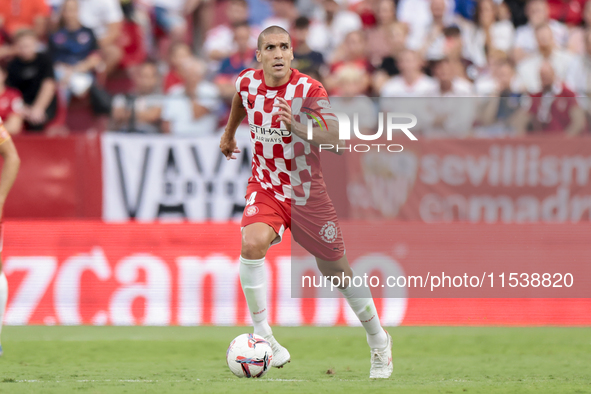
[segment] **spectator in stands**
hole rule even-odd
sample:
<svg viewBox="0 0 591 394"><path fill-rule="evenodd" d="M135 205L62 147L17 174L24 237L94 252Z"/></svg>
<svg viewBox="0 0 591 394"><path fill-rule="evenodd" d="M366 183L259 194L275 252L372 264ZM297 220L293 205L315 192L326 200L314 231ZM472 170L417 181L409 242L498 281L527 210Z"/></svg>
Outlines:
<svg viewBox="0 0 591 394"><path fill-rule="evenodd" d="M310 21L307 17L303 16L296 19L291 35L294 55L294 59L291 66L303 73L311 76L316 79L320 79L322 70L325 65L323 54L312 50L307 43L309 32Z"/></svg>
<svg viewBox="0 0 591 394"><path fill-rule="evenodd" d="M94 34L98 41L99 47L104 61L107 74L115 70L120 63L123 57L123 52L120 46L119 42L122 31L123 21L123 13L119 1L115 0L79 0L79 20L82 25L93 30Z"/></svg>
<svg viewBox="0 0 591 394"><path fill-rule="evenodd" d="M432 98L425 100L427 110L424 116L426 126L422 130L423 134L428 137L466 137L471 135L476 113L477 103L471 97L473 94L473 87L471 83L465 79L454 75L452 64L449 59L444 58L435 62L432 67L432 73L436 80L436 89L430 93Z"/></svg>
<svg viewBox="0 0 591 394"><path fill-rule="evenodd" d="M398 3L397 12L398 20L408 25L410 29L407 44L408 48L418 51L422 48L429 29L433 22L432 9L432 0L400 0ZM443 18L446 26L454 20L453 9L450 5L451 1L445 0L444 9L445 9Z"/></svg>
<svg viewBox="0 0 591 394"><path fill-rule="evenodd" d="M583 7L583 15L582 13L583 24L579 26L574 26L570 28L570 32L569 36L568 47L569 51L577 54L581 54L585 53L586 49L586 32L591 26L591 1L586 1Z"/></svg>
<svg viewBox="0 0 591 394"><path fill-rule="evenodd" d="M24 102L23 114L25 121L25 129L31 131L42 131L55 116L57 112L57 105L56 84L52 61L48 53L37 53L38 42L36 33L32 30L21 30L15 35L14 40L16 52L16 58L9 63L8 70L7 85L17 89L21 92Z"/></svg>
<svg viewBox="0 0 591 394"><path fill-rule="evenodd" d="M559 81L563 81L569 66L572 60L572 55L564 50L557 47L554 42L554 36L549 25L542 25L537 28L535 33L536 37L538 50L537 53L519 63L517 67L518 76L525 90L531 93L540 92L542 89L540 78L540 66L547 60L551 62L556 77Z"/></svg>
<svg viewBox="0 0 591 394"><path fill-rule="evenodd" d="M328 62L332 63L332 54L343 42L348 33L362 29L362 23L360 17L355 13L345 9L346 0L322 0L322 11L311 23L308 44L310 48L323 54Z"/></svg>
<svg viewBox="0 0 591 394"><path fill-rule="evenodd" d="M435 78L437 83L435 91L430 94L436 97L469 97L473 95L473 86L467 79L457 75L454 69L454 63L448 58L446 57L433 63L432 70L433 77Z"/></svg>
<svg viewBox="0 0 591 394"><path fill-rule="evenodd" d="M352 65L360 69L364 75L362 80L366 85L366 89L369 87L370 77L373 70L373 67L369 61L367 53L367 43L363 31L354 31L347 34L343 43L333 55L333 63L331 66L330 73L324 80L324 85L328 92L334 94L338 94L338 84L335 75L341 67Z"/></svg>
<svg viewBox="0 0 591 394"><path fill-rule="evenodd" d="M22 94L16 89L6 86L7 71L3 68L0 67L0 116L7 131L11 134L16 134L20 133L23 127L23 105Z"/></svg>
<svg viewBox="0 0 591 394"><path fill-rule="evenodd" d="M499 91L498 81L500 68L507 63L510 63L510 67L512 70L511 90L516 92L520 91L520 84L516 76L515 70L513 65L510 61L509 57L507 53L497 49L493 49L488 55L488 60L487 67L481 70L478 77L474 82L476 95L480 97L486 97L495 96Z"/></svg>
<svg viewBox="0 0 591 394"><path fill-rule="evenodd" d="M396 20L396 8L394 0L379 0L378 3L376 15L377 22L375 27L367 31L368 56L372 64L377 67L382 63L382 59L391 54L391 41L392 31L394 27L398 23Z"/></svg>
<svg viewBox="0 0 591 394"><path fill-rule="evenodd" d="M525 134L529 126L530 133L561 134L568 136L575 136L582 133L586 123L584 111L578 104L574 93L557 79L550 61L544 61L540 66L539 70L541 83L542 88L540 92L531 95L531 106L520 111L520 119L517 125L519 134Z"/></svg>
<svg viewBox="0 0 591 394"><path fill-rule="evenodd" d="M335 76L337 82L340 88L339 92L339 96L331 100L331 107L336 111L348 114L358 113L358 124L361 130L369 129L375 132L378 120L377 111L376 107L370 98L366 96L366 86L364 79L366 76L362 69L353 65L345 65L338 70Z"/></svg>
<svg viewBox="0 0 591 394"><path fill-rule="evenodd" d="M185 41L187 30L187 24L186 17L195 11L201 0L152 0L154 8L155 23L160 28L167 33L169 38L171 38L173 42L181 41Z"/></svg>
<svg viewBox="0 0 591 394"><path fill-rule="evenodd" d="M101 61L98 51L98 44L92 30L81 25L78 18L78 0L65 0L62 6L60 21L60 29L49 37L49 53L52 57L56 76L61 90L63 99L68 103L72 93L77 96L83 96L90 87L93 81L93 74Z"/></svg>
<svg viewBox="0 0 591 394"><path fill-rule="evenodd" d="M183 62L191 58L191 49L186 43L180 42L172 44L169 49L169 68L164 80L164 93L168 93L172 88L183 84L183 80L180 72Z"/></svg>
<svg viewBox="0 0 591 394"><path fill-rule="evenodd" d="M443 34L445 41L443 51L443 56L448 60L455 78L467 79L472 80L476 79L478 72L476 68L473 65L472 61L464 57L464 48L460 28L454 25L443 29Z"/></svg>
<svg viewBox="0 0 591 394"><path fill-rule="evenodd" d="M221 97L226 101L230 102L236 92L235 82L237 77L240 72L247 68L256 67L256 59L255 48L250 46L250 25L245 22L234 26L234 41L237 49L231 56L223 60L215 78L215 82L220 92Z"/></svg>
<svg viewBox="0 0 591 394"><path fill-rule="evenodd" d="M423 73L422 68L422 60L418 53L409 49L406 49L399 54L397 60L400 71L400 75L395 76L386 81L381 87L379 91L381 97L420 97L432 93L436 87L435 81Z"/></svg>
<svg viewBox="0 0 591 394"><path fill-rule="evenodd" d="M591 100L589 99L591 96L591 30L589 30L585 33L586 43L586 50L584 54L578 56L572 61L566 74L565 82L566 86L580 97L579 104L591 115Z"/></svg>
<svg viewBox="0 0 591 394"><path fill-rule="evenodd" d="M36 35L39 39L43 39L47 33L48 21L51 11L45 0L0 0L0 27L10 36L14 36L19 30L26 29L34 31Z"/></svg>
<svg viewBox="0 0 591 394"><path fill-rule="evenodd" d="M521 100L522 94L514 90L513 85L513 81L515 73L514 67L509 60L506 58L502 60L498 60L499 64L495 67L494 78L494 89L490 94L492 97L481 102L483 107L479 114L478 119L481 126L477 130L476 135L480 137L500 137L513 136L515 133L517 116L521 105Z"/></svg>
<svg viewBox="0 0 591 394"><path fill-rule="evenodd" d="M455 7L454 12L458 15L467 20L475 19L476 15L478 12L477 7L478 9L478 0L455 0Z"/></svg>
<svg viewBox="0 0 591 394"><path fill-rule="evenodd" d="M184 135L201 136L213 135L218 129L218 113L221 104L217 87L212 83L204 79L207 68L203 61L196 59L190 59L183 64L181 71L185 87L173 89L167 96L163 111L163 129L165 133Z"/></svg>
<svg viewBox="0 0 591 394"><path fill-rule="evenodd" d="M270 1L273 14L262 22L260 28L264 29L270 26L275 25L279 26L289 31L299 15L296 6L296 0L272 0Z"/></svg>
<svg viewBox="0 0 591 394"><path fill-rule="evenodd" d="M575 26L581 24L583 17L583 9L587 0L548 0L549 12L550 18L564 23L569 26Z"/></svg>
<svg viewBox="0 0 591 394"><path fill-rule="evenodd" d="M134 91L130 94L119 94L114 97L112 107L112 129L122 131L144 133L157 133L161 132L161 117L164 100L164 96L159 92L160 78L157 64L151 61L147 61L140 65L134 77Z"/></svg>
<svg viewBox="0 0 591 394"><path fill-rule="evenodd" d="M400 73L396 58L406 49L406 42L408 31L407 25L403 23L397 23L392 26L390 34L387 38L387 45L390 51L389 54L382 59L379 69L374 72L372 84L374 92L380 92L382 86L388 79Z"/></svg>
<svg viewBox="0 0 591 394"><path fill-rule="evenodd" d="M454 21L447 17L446 19L448 4L445 0L431 0L430 10L431 12L431 23L425 27L420 34L421 40L420 52L425 59L430 60L434 60L441 59L445 54L445 48L446 38L444 34L444 29L447 27L454 26Z"/></svg>
<svg viewBox="0 0 591 394"><path fill-rule="evenodd" d="M506 6L510 13L511 20L515 27L518 27L527 24L528 20L526 13L526 6L528 0L503 0L502 4Z"/></svg>
<svg viewBox="0 0 591 394"><path fill-rule="evenodd" d="M226 10L226 16L228 23L217 26L207 32L203 48L204 52L208 59L215 61L219 61L231 55L235 48L233 45L234 35L233 26L241 23L248 22L249 12L247 0L229 0ZM260 30L251 25L251 46L256 47L257 40Z"/></svg>
<svg viewBox="0 0 591 394"><path fill-rule="evenodd" d="M528 23L516 29L513 58L518 62L529 56L534 55L538 50L538 41L536 38L536 32L539 27L544 26L549 26L553 36L554 43L560 48L566 47L568 37L568 30L565 25L555 20L549 19L549 14L548 5L546 0L528 0L526 7L526 11Z"/></svg>
<svg viewBox="0 0 591 394"><path fill-rule="evenodd" d="M467 43L466 51L470 59L477 67L482 68L486 67L487 57L487 53L495 49L508 52L512 49L515 32L514 27L510 20L499 20L498 15L498 9L493 0L482 0L478 2L474 18L474 25L471 30L470 34L471 38Z"/></svg>

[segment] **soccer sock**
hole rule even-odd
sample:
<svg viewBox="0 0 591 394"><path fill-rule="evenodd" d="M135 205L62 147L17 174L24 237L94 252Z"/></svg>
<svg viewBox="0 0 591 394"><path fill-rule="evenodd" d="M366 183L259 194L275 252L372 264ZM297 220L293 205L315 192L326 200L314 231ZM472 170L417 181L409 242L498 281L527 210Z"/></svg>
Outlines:
<svg viewBox="0 0 591 394"><path fill-rule="evenodd" d="M240 260L240 266L239 271L242 288L248 305L254 328L254 333L263 337L273 334L267 320L267 292L266 271L264 265L265 258L257 260L252 260L244 259L241 255Z"/></svg>
<svg viewBox="0 0 591 394"><path fill-rule="evenodd" d="M388 339L386 333L381 325L373 299L368 289L355 288L351 286L344 289L339 289L356 315L359 319L366 331L368 345L373 349L384 349L388 344ZM360 299L359 295L364 295L364 297Z"/></svg>
<svg viewBox="0 0 591 394"><path fill-rule="evenodd" d="M1 335L2 327L2 323L7 302L8 294L8 285L6 277L4 273L5 272L0 272L0 333Z"/></svg>

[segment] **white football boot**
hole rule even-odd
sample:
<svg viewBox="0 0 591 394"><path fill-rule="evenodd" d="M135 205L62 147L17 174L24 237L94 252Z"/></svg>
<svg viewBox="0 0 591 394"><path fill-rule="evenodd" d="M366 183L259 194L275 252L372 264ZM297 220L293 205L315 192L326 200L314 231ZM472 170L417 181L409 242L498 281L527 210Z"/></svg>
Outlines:
<svg viewBox="0 0 591 394"><path fill-rule="evenodd" d="M386 331L388 339L388 344L385 348L381 349L371 349L371 358L370 379L377 378L383 378L385 379L390 377L393 371L392 354L392 340L390 334Z"/></svg>
<svg viewBox="0 0 591 394"><path fill-rule="evenodd" d="M271 367L282 368L285 364L290 362L290 354L287 349L279 344L272 334L268 336L264 339L269 342L273 351L273 357L271 363Z"/></svg>

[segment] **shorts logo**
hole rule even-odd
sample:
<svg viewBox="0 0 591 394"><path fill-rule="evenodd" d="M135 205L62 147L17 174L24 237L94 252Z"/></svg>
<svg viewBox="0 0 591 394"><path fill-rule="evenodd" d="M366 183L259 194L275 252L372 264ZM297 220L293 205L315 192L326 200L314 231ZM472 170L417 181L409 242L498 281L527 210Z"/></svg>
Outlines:
<svg viewBox="0 0 591 394"><path fill-rule="evenodd" d="M256 215L259 211L258 207L253 205L248 207L245 212L245 216L250 217Z"/></svg>
<svg viewBox="0 0 591 394"><path fill-rule="evenodd" d="M331 221L328 221L322 228L319 233L323 241L328 242L326 243L331 243L335 241L337 237L337 227L335 223Z"/></svg>

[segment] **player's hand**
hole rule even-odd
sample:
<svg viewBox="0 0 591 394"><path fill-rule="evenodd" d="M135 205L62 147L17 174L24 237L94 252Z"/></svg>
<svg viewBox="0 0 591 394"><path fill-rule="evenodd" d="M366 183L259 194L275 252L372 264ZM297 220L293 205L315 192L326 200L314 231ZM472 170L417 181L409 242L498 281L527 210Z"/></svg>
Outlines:
<svg viewBox="0 0 591 394"><path fill-rule="evenodd" d="M234 155L242 151L237 147L237 143L235 137L230 138L225 132L222 136L220 144L220 148L225 157L229 160L235 160L237 157Z"/></svg>
<svg viewBox="0 0 591 394"><path fill-rule="evenodd" d="M278 102L274 106L274 108L278 108L278 111L274 112L271 116L278 116L278 121L284 123L287 129L291 131L292 121L292 115L291 108L288 102L283 98L279 97L277 98Z"/></svg>

